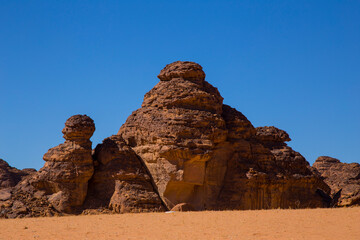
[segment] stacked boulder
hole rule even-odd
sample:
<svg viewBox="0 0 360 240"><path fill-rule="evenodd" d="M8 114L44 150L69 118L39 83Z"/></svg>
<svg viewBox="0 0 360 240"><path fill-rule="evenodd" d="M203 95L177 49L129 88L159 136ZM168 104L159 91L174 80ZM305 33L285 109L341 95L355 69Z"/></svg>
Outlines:
<svg viewBox="0 0 360 240"><path fill-rule="evenodd" d="M39 170L32 183L37 189L44 190L49 197L49 201L58 211L70 213L75 212L82 206L87 195L88 183L93 174L94 170L92 156L92 144L90 139L95 129L94 121L89 117L85 115L74 115L68 119L62 132L66 141L62 144L50 149L43 158L46 162L43 168Z"/></svg>

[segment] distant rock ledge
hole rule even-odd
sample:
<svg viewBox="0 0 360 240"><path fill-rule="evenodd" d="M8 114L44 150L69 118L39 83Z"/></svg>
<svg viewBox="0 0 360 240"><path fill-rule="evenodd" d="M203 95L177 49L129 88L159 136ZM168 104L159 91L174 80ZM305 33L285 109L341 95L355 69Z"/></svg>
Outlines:
<svg viewBox="0 0 360 240"><path fill-rule="evenodd" d="M323 177L326 184L328 184L331 189L332 196L336 201L338 206L343 206L360 205L360 163L341 163L340 160L331 157L325 156L321 156L314 162L313 166L319 173Z"/></svg>

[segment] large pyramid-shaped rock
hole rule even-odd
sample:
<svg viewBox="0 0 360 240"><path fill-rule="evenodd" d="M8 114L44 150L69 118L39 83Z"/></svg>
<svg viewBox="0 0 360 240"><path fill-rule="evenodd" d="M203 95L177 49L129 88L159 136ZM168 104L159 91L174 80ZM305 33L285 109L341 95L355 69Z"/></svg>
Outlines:
<svg viewBox="0 0 360 240"><path fill-rule="evenodd" d="M209 209L246 209L304 207L322 207L328 204L326 197L330 190L326 184L317 176L308 170L308 164L303 157L284 144L287 138L281 135L270 133L266 136L252 126L246 117L235 109L223 104L223 99L217 89L205 81L205 74L200 65L192 62L182 62L178 61L168 65L159 73L160 82L146 94L141 108L133 112L124 125L120 129L118 133L145 163L151 173L160 195L170 209L179 203L186 203L198 210Z"/></svg>

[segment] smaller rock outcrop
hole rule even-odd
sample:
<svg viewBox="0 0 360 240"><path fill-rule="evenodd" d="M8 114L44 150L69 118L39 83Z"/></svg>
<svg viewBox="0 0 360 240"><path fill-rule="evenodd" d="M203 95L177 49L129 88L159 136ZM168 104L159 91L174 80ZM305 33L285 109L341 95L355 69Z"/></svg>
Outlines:
<svg viewBox="0 0 360 240"><path fill-rule="evenodd" d="M62 144L50 149L43 158L46 162L44 166L35 176L32 183L37 189L45 191L46 195L49 195L49 201L58 211L70 213L76 211L78 207L81 207L86 197L88 185L88 181L93 174L92 145L90 138L95 130L95 126L93 120L89 117L85 115L74 115L68 119L62 132L66 141Z"/></svg>
<svg viewBox="0 0 360 240"><path fill-rule="evenodd" d="M276 165L281 167L286 174L296 174L304 176L312 176L317 178L311 171L309 163L306 160L301 154L295 151L285 143L291 140L288 133L283 130L277 128L273 126L267 126L263 127L256 127L256 138L267 148L271 151L275 158ZM327 188L324 184L324 188L327 189Z"/></svg>
<svg viewBox="0 0 360 240"><path fill-rule="evenodd" d="M0 218L12 218L35 217L55 216L59 216L63 214L56 210L49 201L44 191L40 191L33 187L30 183L32 175L19 182L15 187L0 190Z"/></svg>
<svg viewBox="0 0 360 240"><path fill-rule="evenodd" d="M288 133L283 130L277 128L273 126L267 126L263 127L257 127L256 130L256 135L257 139L261 141L263 145L272 149L274 148L278 148L282 146L286 146L286 142L291 141L291 138L290 138Z"/></svg>
<svg viewBox="0 0 360 240"><path fill-rule="evenodd" d="M330 186L332 195L334 199L338 199L337 206L347 206L356 205L360 204L360 163L341 163L340 160L330 157L326 156L322 156L317 158L313 166L319 173L323 177L325 182Z"/></svg>
<svg viewBox="0 0 360 240"><path fill-rule="evenodd" d="M0 189L3 189L13 187L25 177L32 173L36 172L36 170L34 169L26 169L20 170L16 168L10 166L7 162L2 159L0 159Z"/></svg>
<svg viewBox="0 0 360 240"><path fill-rule="evenodd" d="M31 179L36 173L36 169L26 169L20 170L10 166L7 162L1 159L0 162L0 218L12 218L31 217L48 216L59 215L60 213L53 209L47 198L43 192L36 189L30 184Z"/></svg>
<svg viewBox="0 0 360 240"><path fill-rule="evenodd" d="M109 208L114 212L118 213L141 212L150 212L165 211L166 209L161 200L155 188L150 175L141 159L135 153L125 142L121 136L115 135L103 140L102 144L97 145L94 152L95 173L89 183L89 187L88 196L84 207L88 209L95 208Z"/></svg>

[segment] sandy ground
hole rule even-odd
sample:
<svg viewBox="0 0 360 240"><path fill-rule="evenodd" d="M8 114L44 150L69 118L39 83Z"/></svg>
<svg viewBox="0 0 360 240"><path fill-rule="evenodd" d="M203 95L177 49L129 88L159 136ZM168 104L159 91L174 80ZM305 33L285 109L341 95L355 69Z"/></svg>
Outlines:
<svg viewBox="0 0 360 240"><path fill-rule="evenodd" d="M360 207L355 208L327 209L283 210L230 211L216 212L151 213L135 214L78 216L23 219L0 219L0 239L12 240L17 239L134 239L268 239L307 239L314 239L321 240L325 239L360 240Z"/></svg>

